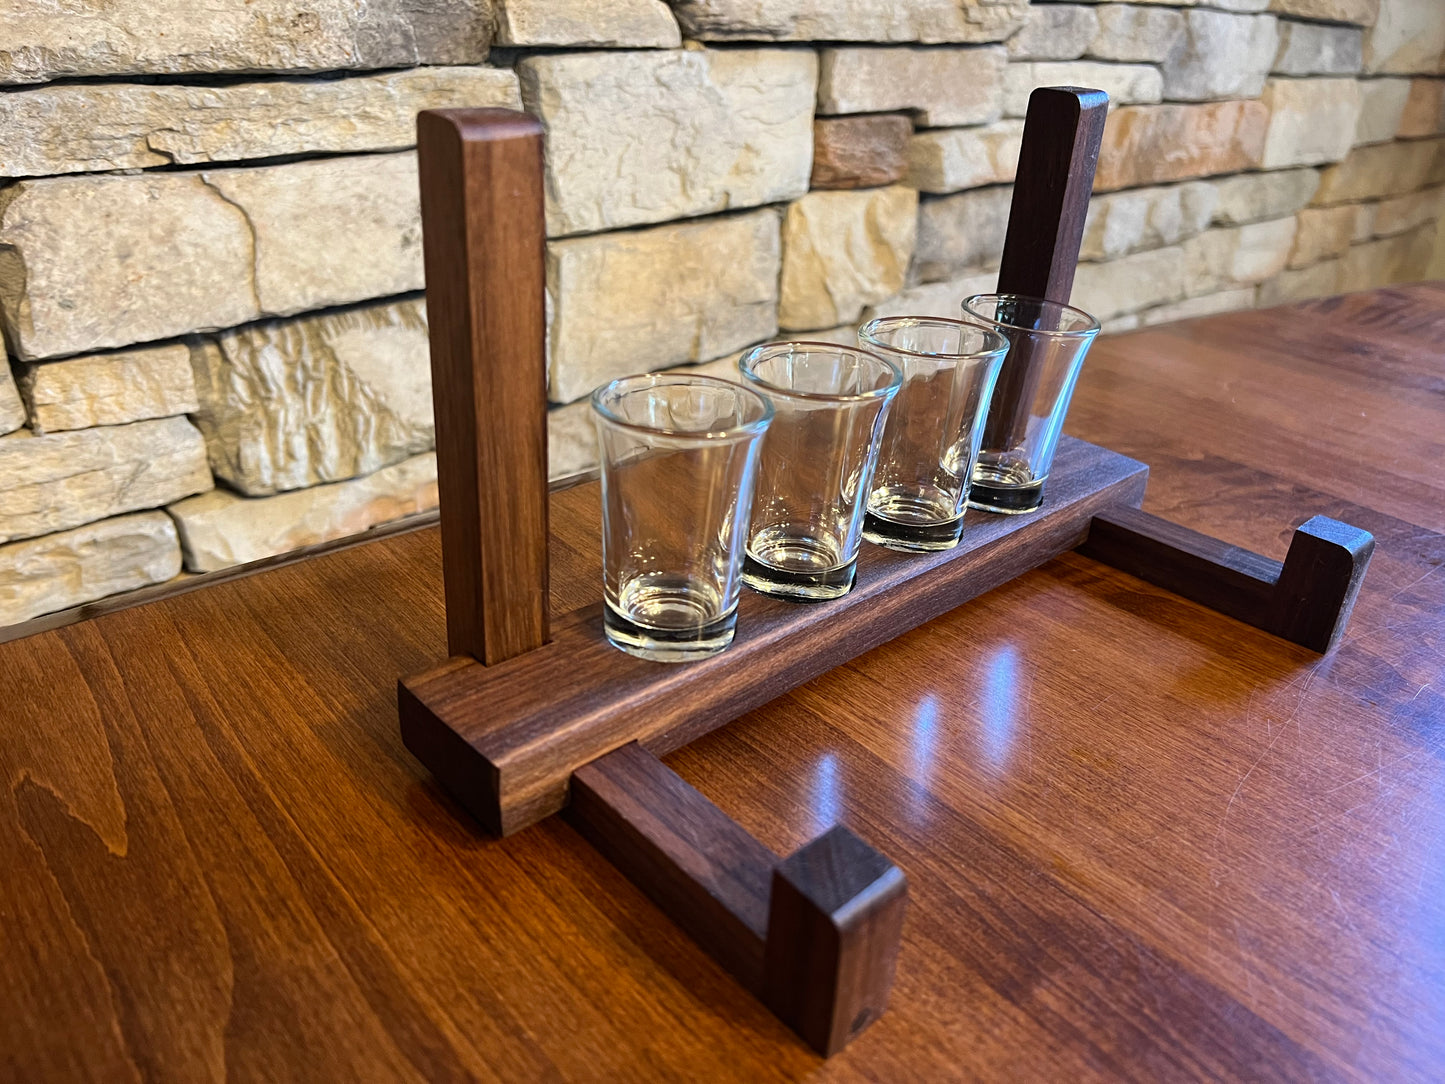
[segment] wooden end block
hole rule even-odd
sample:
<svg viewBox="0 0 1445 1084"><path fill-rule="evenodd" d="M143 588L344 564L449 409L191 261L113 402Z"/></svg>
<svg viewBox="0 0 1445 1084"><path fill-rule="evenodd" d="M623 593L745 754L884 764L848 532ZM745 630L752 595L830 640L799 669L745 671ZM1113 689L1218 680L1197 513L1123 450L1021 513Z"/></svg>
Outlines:
<svg viewBox="0 0 1445 1084"><path fill-rule="evenodd" d="M1332 648L1343 636L1375 544L1371 533L1325 516L1315 516L1296 529L1276 585L1272 605L1272 631L1280 636L1322 653Z"/></svg>
<svg viewBox="0 0 1445 1084"><path fill-rule="evenodd" d="M765 951L765 999L775 1013L825 1058L840 1049L884 1012L894 978L907 894L906 877L898 867L847 829L838 825L788 857L774 870Z"/></svg>

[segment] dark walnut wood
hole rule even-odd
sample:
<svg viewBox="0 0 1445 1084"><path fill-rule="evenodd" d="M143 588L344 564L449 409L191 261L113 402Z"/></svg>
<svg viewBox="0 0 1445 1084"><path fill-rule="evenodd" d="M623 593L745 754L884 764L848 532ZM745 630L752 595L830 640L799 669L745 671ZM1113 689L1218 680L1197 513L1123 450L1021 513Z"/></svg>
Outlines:
<svg viewBox="0 0 1445 1084"><path fill-rule="evenodd" d="M504 109L448 109L422 112L418 117L418 155L444 561L446 570L449 653L495 663L542 645L548 636L546 394L544 293L545 239L542 187L542 125L528 115Z"/></svg>
<svg viewBox="0 0 1445 1084"><path fill-rule="evenodd" d="M1151 464L1146 510L1243 549L1283 561L1299 516L1312 511L1368 529L1377 542L1346 636L1323 657L1078 554L1067 554L821 676L666 757L667 765L773 853L788 856L840 821L909 873L909 900L889 1010L841 1053L822 1060L561 818L498 841L482 836L403 746L396 729L395 675L423 670L447 654L438 530L397 535L0 645L0 1079L23 1081L249 1080L758 1081L1137 1080L1420 1081L1445 1078L1445 870L1440 839L1445 826L1445 479L1439 468L1445 420L1445 285L1402 288L1107 336L1092 350L1070 412L1070 432ZM552 521L553 616L595 599L598 571L571 543L596 522Z"/></svg>
<svg viewBox="0 0 1445 1084"><path fill-rule="evenodd" d="M1046 508L1031 516L1009 517L970 513L958 548L921 556L866 545L859 558L857 585L847 596L826 604L803 605L746 592L740 606L737 637L726 653L683 666L654 663L624 655L606 643L601 626L598 494L595 483L556 495L553 515L568 550L597 573L577 595L584 604L553 622L553 641L536 651L494 667L458 657L399 684L402 739L453 795L492 832L509 835L564 807L572 774L590 761L633 740L662 755L793 688L1076 546L1085 538L1091 519L1102 510L1141 501L1148 471L1141 463L1069 438L1061 444Z"/></svg>
<svg viewBox="0 0 1445 1084"><path fill-rule="evenodd" d="M782 861L648 751L631 742L577 771L567 818L606 857L711 955L824 1056L837 1052L883 1013L893 981L907 891L906 877L888 859L839 825Z"/></svg>
<svg viewBox="0 0 1445 1084"><path fill-rule="evenodd" d="M1080 552L1230 616L1320 652L1333 647L1343 635L1374 547L1370 533L1321 515L1309 519L1296 530L1283 563L1240 549L1135 508L1120 508L1095 516Z"/></svg>
<svg viewBox="0 0 1445 1084"><path fill-rule="evenodd" d="M1030 95L996 292L1069 303L1107 114L1108 98L1102 91L1070 87L1039 87ZM1012 348L1002 367L990 405L983 438L985 448L1008 449L1022 444L1029 425L1032 407L1043 369L1036 364L1030 343L1023 342Z"/></svg>

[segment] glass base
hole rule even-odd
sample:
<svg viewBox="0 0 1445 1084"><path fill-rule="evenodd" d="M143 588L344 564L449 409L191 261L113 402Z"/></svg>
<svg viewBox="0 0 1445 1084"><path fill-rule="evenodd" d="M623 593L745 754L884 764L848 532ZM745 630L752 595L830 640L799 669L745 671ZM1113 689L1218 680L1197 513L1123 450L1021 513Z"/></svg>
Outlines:
<svg viewBox="0 0 1445 1084"><path fill-rule="evenodd" d="M1022 487L993 486L977 482L971 486L968 501L969 507L988 512L1006 514L1020 514L1033 511L1042 506L1043 481Z"/></svg>
<svg viewBox="0 0 1445 1084"><path fill-rule="evenodd" d="M800 572L779 568L759 561L749 553L745 558L742 576L743 582L755 591L772 596L800 601L823 601L842 597L852 589L856 574L856 560L837 568L813 572Z"/></svg>
<svg viewBox="0 0 1445 1084"><path fill-rule="evenodd" d="M870 512L865 517L863 535L870 542L888 548L908 552L932 552L950 549L957 546L962 531L963 519L961 515L953 520L934 524L907 524L885 519Z"/></svg>
<svg viewBox="0 0 1445 1084"><path fill-rule="evenodd" d="M620 613L609 603L604 604L604 630L609 643L628 654L652 661L668 663L687 662L709 657L726 649L734 639L737 617L736 608L722 617L705 624L688 628L662 629L640 625Z"/></svg>
<svg viewBox="0 0 1445 1084"><path fill-rule="evenodd" d="M984 511L1005 514L1020 514L1036 510L1041 506L1043 487L1047 476L1035 478L1025 464L1012 465L996 464L979 461L973 470L968 498L968 506Z"/></svg>

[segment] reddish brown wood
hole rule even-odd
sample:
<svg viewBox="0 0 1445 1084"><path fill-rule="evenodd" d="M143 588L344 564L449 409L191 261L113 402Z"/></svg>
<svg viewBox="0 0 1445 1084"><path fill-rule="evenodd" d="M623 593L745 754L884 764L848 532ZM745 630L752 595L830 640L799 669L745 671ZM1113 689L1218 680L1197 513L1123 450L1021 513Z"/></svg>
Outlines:
<svg viewBox="0 0 1445 1084"><path fill-rule="evenodd" d="M456 657L436 669L405 679L399 685L400 724L406 745L490 831L508 835L564 807L571 775L588 762L634 739L656 753L669 752L798 685L1072 548L1083 540L1092 516L1107 508L1142 500L1148 468L1100 448L1065 439L1056 460L1048 505L1036 515L1007 517L970 513L959 547L931 555L904 554L867 545L860 555L856 588L827 606L803 606L750 593L742 598L736 641L725 653L684 666L651 663L620 654L606 643L601 631L600 603L593 602L555 621L553 641L521 658L487 668ZM576 548L597 552L596 517L579 515ZM571 490L578 501L596 485Z"/></svg>
<svg viewBox="0 0 1445 1084"><path fill-rule="evenodd" d="M418 153L444 560L446 573L449 653L493 664L544 644L548 636L546 398L544 294L544 214L542 188L542 126L528 115L501 109L423 111L418 118Z"/></svg>
<svg viewBox="0 0 1445 1084"><path fill-rule="evenodd" d="M1374 547L1373 537L1367 532L1321 515L1312 518L1296 530L1284 563L1227 544L1135 508L1120 508L1097 515L1079 552L1240 620L1322 653L1335 645L1343 635Z"/></svg>
<svg viewBox="0 0 1445 1084"><path fill-rule="evenodd" d="M616 867L747 988L762 999L818 1052L827 1057L841 1049L883 1013L893 981L907 891L906 878L896 866L845 828L836 826L783 861L644 748L631 742L576 771L568 819Z"/></svg>
<svg viewBox="0 0 1445 1084"><path fill-rule="evenodd" d="M439 531L415 530L0 645L0 1079L25 1081L696 1080L733 1084L798 1081L1445 1080L1445 879L1441 843L1445 814L1445 477L1438 468L1445 429L1445 284L1207 318L1099 340L1075 395L1071 431L1151 463L1148 510L1253 552L1283 556L1301 508L1368 528L1378 543L1345 638L1323 658L1099 563L1070 553L802 686L665 759L773 853L788 855L840 819L909 872L909 906L889 1012L826 1064L559 818L499 842L476 832L397 736L393 679L446 655ZM596 596L595 497L579 490L553 495L552 606L558 616Z"/></svg>
<svg viewBox="0 0 1445 1084"><path fill-rule="evenodd" d="M1103 91L1072 87L1039 87L1030 95L996 292L1069 303L1109 102ZM1013 348L1000 371L983 436L984 448L1011 449L1023 441L1041 372L1026 341Z"/></svg>

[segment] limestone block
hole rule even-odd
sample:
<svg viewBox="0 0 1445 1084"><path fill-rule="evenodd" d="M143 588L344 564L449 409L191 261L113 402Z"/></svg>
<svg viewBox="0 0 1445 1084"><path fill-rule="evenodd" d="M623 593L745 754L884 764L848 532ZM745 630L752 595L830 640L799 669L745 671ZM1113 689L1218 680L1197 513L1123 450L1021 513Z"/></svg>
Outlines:
<svg viewBox="0 0 1445 1084"><path fill-rule="evenodd" d="M973 190L923 201L920 205L915 264L910 275L913 282L935 282L981 268L997 268L1001 256L1012 197L1011 185Z"/></svg>
<svg viewBox="0 0 1445 1084"><path fill-rule="evenodd" d="M942 281L913 286L888 299L865 308L864 320L890 316L909 316L955 318L960 317L962 300L975 294L995 292L998 272L991 270L979 270Z"/></svg>
<svg viewBox="0 0 1445 1084"><path fill-rule="evenodd" d="M992 125L975 128L926 130L914 135L908 146L908 184L925 192L947 193L990 184L1012 182L1017 167L1024 123L1017 120L1003 120Z"/></svg>
<svg viewBox="0 0 1445 1084"><path fill-rule="evenodd" d="M989 123L1000 117L1006 52L1002 47L962 48L887 48L843 47L822 50L818 90L818 113L826 114L915 111L923 127L944 127Z"/></svg>
<svg viewBox="0 0 1445 1084"><path fill-rule="evenodd" d="M1342 291L1343 259L1335 258L1302 269L1286 270L1267 280L1258 287L1257 304L1262 307L1266 307L1338 294Z"/></svg>
<svg viewBox="0 0 1445 1084"><path fill-rule="evenodd" d="M1380 0L1378 17L1366 33L1364 49L1365 71L1401 74L1434 74L1442 71L1442 56L1445 52L1445 17L1442 17L1440 0Z"/></svg>
<svg viewBox="0 0 1445 1084"><path fill-rule="evenodd" d="M1087 260L1109 260L1137 251L1171 245L1201 232L1209 226L1217 198L1215 186L1211 182L1195 181L1166 187L1138 189L1098 196L1091 201L1080 252L1081 258Z"/></svg>
<svg viewBox="0 0 1445 1084"><path fill-rule="evenodd" d="M1403 282L1419 281L1424 278L1432 260L1435 246L1435 224L1430 224L1422 228L1393 237L1366 242L1353 246L1341 259L1339 292L1350 292Z"/></svg>
<svg viewBox="0 0 1445 1084"><path fill-rule="evenodd" d="M1101 15L1091 6L1076 4L1031 5L1026 23L1007 43L1009 58L1019 60L1072 60L1081 57L1099 33Z"/></svg>
<svg viewBox="0 0 1445 1084"><path fill-rule="evenodd" d="M1380 237L1390 236L1412 230L1429 222L1436 221L1442 214L1442 204L1445 200L1445 189L1437 187L1383 201L1378 206L1373 225L1373 235Z"/></svg>
<svg viewBox="0 0 1445 1084"><path fill-rule="evenodd" d="M547 226L553 236L661 221L797 198L808 189L817 62L811 50L687 50L556 54L528 57L518 64L524 103L547 127Z"/></svg>
<svg viewBox="0 0 1445 1084"><path fill-rule="evenodd" d="M1099 31L1088 47L1088 56L1103 60L1145 62L1161 62L1167 59L1184 34L1185 22L1183 14L1171 9L1111 3L1099 8Z"/></svg>
<svg viewBox="0 0 1445 1084"><path fill-rule="evenodd" d="M1141 326L1151 326L1163 323L1254 308L1256 288L1251 286L1187 299L1156 307L1140 314Z"/></svg>
<svg viewBox="0 0 1445 1084"><path fill-rule="evenodd" d="M1408 96L1403 109L1397 134L1402 138L1420 138L1445 133L1445 79L1415 79L1410 82ZM1440 16L1445 21L1445 9Z"/></svg>
<svg viewBox="0 0 1445 1084"><path fill-rule="evenodd" d="M290 0L216 0L199 6L191 0L80 0L68 3L38 3L33 0L0 0L0 25L6 29L0 44L0 83L40 82L63 77L151 73L161 74L276 71L325 71L360 68L396 68L424 64L475 64L486 58L492 23L489 0L434 0L422 5L410 0L314 0L302 5Z"/></svg>
<svg viewBox="0 0 1445 1084"><path fill-rule="evenodd" d="M1309 204L1320 185L1320 174L1316 170L1306 168L1275 172L1239 175L1217 182L1218 198L1213 219L1218 224L1237 225L1290 215Z"/></svg>
<svg viewBox="0 0 1445 1084"><path fill-rule="evenodd" d="M1380 0L1271 0L1267 9L1280 14L1320 20L1352 23L1363 26L1370 26L1375 22L1378 15Z"/></svg>
<svg viewBox="0 0 1445 1084"><path fill-rule="evenodd" d="M1340 161L1345 157L1353 144L1360 110L1360 94L1357 82L1352 78L1270 78L1262 99L1270 113L1261 165L1266 169Z"/></svg>
<svg viewBox="0 0 1445 1084"><path fill-rule="evenodd" d="M687 36L696 40L910 42L935 43L1001 41L1022 26L1028 13L1027 0L882 0L712 0L669 0Z"/></svg>
<svg viewBox="0 0 1445 1084"><path fill-rule="evenodd" d="M1131 254L1105 263L1083 263L1079 265L1073 286L1072 303L1103 321L1180 299L1184 296L1184 272L1180 245Z"/></svg>
<svg viewBox="0 0 1445 1084"><path fill-rule="evenodd" d="M245 497L220 489L172 504L167 509L178 530L186 569L192 572L210 572L365 532L370 528L437 507L437 478L435 453L424 453L356 479L265 497Z"/></svg>
<svg viewBox="0 0 1445 1084"><path fill-rule="evenodd" d="M1164 96L1172 100L1200 101L1233 98L1255 98L1259 96L1278 49L1277 18L1271 15L1241 15L1204 9L1195 9L1185 13L1185 31L1163 64Z"/></svg>
<svg viewBox="0 0 1445 1084"><path fill-rule="evenodd" d="M203 87L138 84L88 83L49 86L0 94L0 176L30 176L225 161L305 153L395 150L415 144L415 114L422 109L467 106L522 107L515 74L507 70L476 67L434 67L341 79L285 79Z"/></svg>
<svg viewBox="0 0 1445 1084"><path fill-rule="evenodd" d="M513 46L590 46L675 48L682 43L679 28L664 0L497 0L497 44Z"/></svg>
<svg viewBox="0 0 1445 1084"><path fill-rule="evenodd" d="M0 435L10 433L24 425L26 420L26 411L17 391L2 339L0 339Z"/></svg>
<svg viewBox="0 0 1445 1084"><path fill-rule="evenodd" d="M252 289L253 239L244 211L226 201L197 174L163 173L134 176L99 176L24 181L0 192L0 304L11 343L20 358L27 360L167 338L196 329L229 326L254 318L259 312Z"/></svg>
<svg viewBox="0 0 1445 1084"><path fill-rule="evenodd" d="M1370 203L1344 205L1353 211L1353 219L1352 244L1375 237L1375 223L1377 216L1379 204Z"/></svg>
<svg viewBox="0 0 1445 1084"><path fill-rule="evenodd" d="M715 358L768 338L776 332L780 257L780 223L776 211L759 211L639 230L554 241L548 245L548 290L552 308L549 337L550 393L553 402L571 402L612 378Z"/></svg>
<svg viewBox="0 0 1445 1084"><path fill-rule="evenodd" d="M192 413L199 408L188 348L182 344L169 344L30 365L22 372L21 387L32 427L38 433L56 432Z"/></svg>
<svg viewBox="0 0 1445 1084"><path fill-rule="evenodd" d="M1363 63L1363 30L1359 27L1283 21L1279 25L1279 45L1272 69L1274 73L1297 76L1318 75L1354 75L1360 71Z"/></svg>
<svg viewBox="0 0 1445 1084"><path fill-rule="evenodd" d="M213 471L240 492L254 496L355 477L430 449L434 441L427 328L421 301L407 300L288 320L262 322L191 343L191 358L200 406L194 420L205 437Z"/></svg>
<svg viewBox="0 0 1445 1084"><path fill-rule="evenodd" d="M1353 141L1358 145L1391 141L1396 137L1410 96L1411 84L1408 79L1388 78L1360 80L1361 109Z"/></svg>
<svg viewBox="0 0 1445 1084"><path fill-rule="evenodd" d="M1193 296L1216 292L1227 288L1260 283L1284 270L1292 250L1297 229L1297 218L1291 217L1208 231L1184 243L1182 262L1185 296Z"/></svg>
<svg viewBox="0 0 1445 1084"><path fill-rule="evenodd" d="M815 119L811 188L840 189L882 186L900 181L908 170L908 144L913 132L911 120L900 113L857 116L828 117Z"/></svg>
<svg viewBox="0 0 1445 1084"><path fill-rule="evenodd" d="M1298 229L1288 263L1289 268L1298 269L1338 256L1349 249L1355 238L1358 216L1356 209L1359 205L1343 205L1335 208L1304 208L1298 214Z"/></svg>
<svg viewBox="0 0 1445 1084"><path fill-rule="evenodd" d="M896 294L903 286L915 244L918 220L918 192L902 185L863 191L813 192L789 205L782 226L783 254L778 321L783 329L798 330L832 327L858 318L866 306Z"/></svg>
<svg viewBox="0 0 1445 1084"><path fill-rule="evenodd" d="M1399 142L1357 147L1341 162L1324 170L1315 202L1322 205L1395 196L1412 192L1428 184L1438 160L1445 161L1445 152L1441 152L1442 140L1413 142Z"/></svg>
<svg viewBox="0 0 1445 1084"><path fill-rule="evenodd" d="M1112 110L1107 121L1094 189L1100 191L1254 169L1261 159L1270 111L1258 101L1233 101L1207 104L1140 106Z"/></svg>
<svg viewBox="0 0 1445 1084"><path fill-rule="evenodd" d="M1031 91L1040 86L1081 86L1101 90L1108 94L1111 107L1134 104L1148 104L1162 101L1163 82L1159 69L1148 65L1104 63L1093 61L1073 61L1069 62L1031 62L1010 64L1005 72L1004 87L1004 115L1011 117L1025 117Z"/></svg>
<svg viewBox="0 0 1445 1084"><path fill-rule="evenodd" d="M184 416L37 436L25 429L0 438L0 542L51 533L126 512L152 508L213 487L202 437Z"/></svg>
<svg viewBox="0 0 1445 1084"><path fill-rule="evenodd" d="M0 545L0 626L18 623L43 614L71 608L115 594L167 581L179 573L182 564L174 525L163 512L147 512L108 519L34 539Z"/></svg>
<svg viewBox="0 0 1445 1084"><path fill-rule="evenodd" d="M282 315L417 290L424 286L419 201L415 154L408 152L388 155L351 156L260 168L208 171L201 176L226 202L244 211L253 237L255 294L260 313Z"/></svg>

